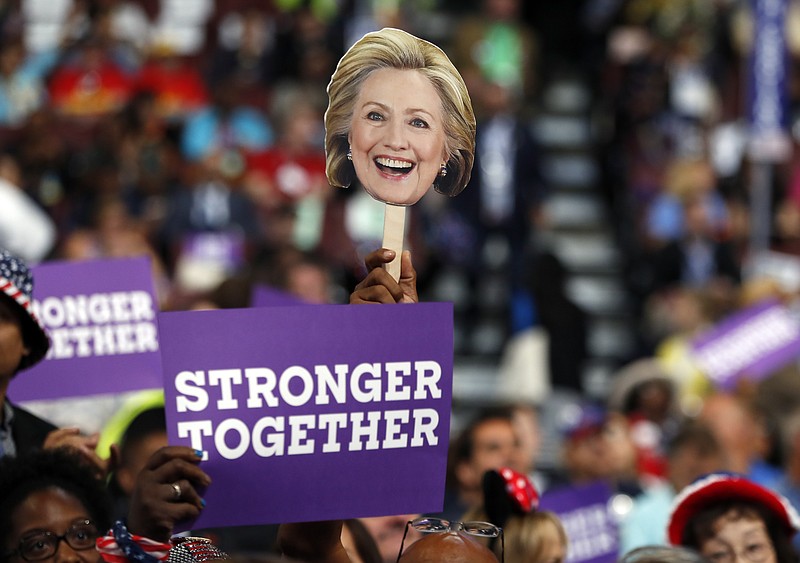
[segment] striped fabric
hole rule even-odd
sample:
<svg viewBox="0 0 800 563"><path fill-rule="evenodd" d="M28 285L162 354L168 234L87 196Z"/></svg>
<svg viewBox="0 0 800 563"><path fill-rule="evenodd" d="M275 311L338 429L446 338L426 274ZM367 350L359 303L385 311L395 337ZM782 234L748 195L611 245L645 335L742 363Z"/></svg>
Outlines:
<svg viewBox="0 0 800 563"><path fill-rule="evenodd" d="M98 551L105 562L110 563L128 563L128 559L118 544L112 533L101 537L96 540L96 546ZM143 551L149 555L160 561L165 561L168 559L170 550L172 546L168 543L157 542L141 536L131 535L131 539L140 546Z"/></svg>

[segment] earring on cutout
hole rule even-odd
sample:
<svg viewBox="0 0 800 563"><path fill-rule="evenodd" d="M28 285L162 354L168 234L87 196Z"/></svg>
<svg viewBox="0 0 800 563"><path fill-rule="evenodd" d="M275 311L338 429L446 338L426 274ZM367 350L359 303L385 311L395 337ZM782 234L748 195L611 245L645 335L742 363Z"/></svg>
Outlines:
<svg viewBox="0 0 800 563"><path fill-rule="evenodd" d="M442 163L440 167L439 177L444 177L447 175L447 171L446 164L444 163Z"/></svg>
<svg viewBox="0 0 800 563"><path fill-rule="evenodd" d="M352 150L353 149L349 148L348 149L346 156L349 161L352 161L353 159L352 154Z"/></svg>

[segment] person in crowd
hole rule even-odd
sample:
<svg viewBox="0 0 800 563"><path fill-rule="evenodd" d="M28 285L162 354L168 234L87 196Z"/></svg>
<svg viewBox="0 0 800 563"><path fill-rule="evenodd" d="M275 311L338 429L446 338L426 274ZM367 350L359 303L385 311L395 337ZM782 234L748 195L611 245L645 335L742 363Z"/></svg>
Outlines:
<svg viewBox="0 0 800 563"><path fill-rule="evenodd" d="M76 452L63 448L54 450L33 452L18 458L4 458L0 464L0 547L3 561L13 562L46 560L75 561L86 563L100 563L104 561L95 547L95 540L112 525L110 501L103 484L96 476L94 468Z"/></svg>
<svg viewBox="0 0 800 563"><path fill-rule="evenodd" d="M510 467L514 469L525 469L516 467L518 461L519 441L513 423L512 410L503 406L486 408L477 413L451 443L448 462L447 487L443 512L437 515L450 520L459 519L469 510L481 505L483 501L482 479L486 471L503 467Z"/></svg>
<svg viewBox="0 0 800 563"><path fill-rule="evenodd" d="M283 274L280 286L289 293L300 298L304 301L309 303L324 304L333 302L333 283L331 270L324 261L311 254L302 254L294 261L289 262Z"/></svg>
<svg viewBox="0 0 800 563"><path fill-rule="evenodd" d="M51 105L46 105L30 115L22 125L17 136L12 144L7 144L6 148L19 165L20 171L20 186L37 199L47 212L52 216L61 235L67 227L67 220L77 194L70 177L68 162L71 158L70 140L64 132L63 125ZM59 130L58 135L52 133Z"/></svg>
<svg viewBox="0 0 800 563"><path fill-rule="evenodd" d="M82 436L77 428L59 428L12 403L7 396L9 384L21 372L32 367L42 360L49 350L50 342L44 328L34 314L32 306L33 276L24 262L6 250L0 248L0 333L0 415L0 457L13 457L40 448L53 448L69 445L77 449L97 466L98 471L105 471L105 464L96 454L97 436Z"/></svg>
<svg viewBox="0 0 800 563"><path fill-rule="evenodd" d="M666 454L667 458L666 474L663 480L650 486L638 497L634 501L633 507L620 524L620 552L625 553L636 548L644 546L666 545L667 540L665 532L671 506L677 493L701 476L718 470L723 466L722 449L710 429L704 424L696 422L686 422L669 441Z"/></svg>
<svg viewBox="0 0 800 563"><path fill-rule="evenodd" d="M705 399L703 406L698 418L708 424L722 448L726 469L746 476L753 481L765 486L772 487L780 478L780 470L768 462L770 443L767 425L767 414L759 409L755 404L737 395L723 392L717 392Z"/></svg>
<svg viewBox="0 0 800 563"><path fill-rule="evenodd" d="M301 202L309 197L320 197L329 189L325 175L325 157L322 146L321 110L316 106L311 96L298 91L291 99L287 99L273 105L279 140L272 146L249 155L244 185L247 192L260 208L269 209L285 203Z"/></svg>
<svg viewBox="0 0 800 563"><path fill-rule="evenodd" d="M323 134L322 121L322 112L311 96L300 91L292 97L273 102L272 109L278 132L278 140L273 146L249 156L247 160L247 169L243 181L244 190L256 205L265 229L271 229L271 223L280 221L284 209L289 208L295 210L298 216L290 234L292 243L301 249L308 250L316 249L320 243L327 201L332 194L325 175L325 157L322 145Z"/></svg>
<svg viewBox="0 0 800 563"><path fill-rule="evenodd" d="M668 523L667 532L670 543L695 549L708 560L714 563L740 560L755 561L766 563L796 563L799 557L792 548L791 540L800 526L800 517L784 497L740 475L727 473L716 473L702 477L682 490L675 500Z"/></svg>
<svg viewBox="0 0 800 563"><path fill-rule="evenodd" d="M242 102L239 79L231 74L216 82L211 90L211 104L187 118L181 136L181 149L187 160L194 161L211 157L220 159L224 167L232 174L236 172L241 174L246 153L264 150L274 142L274 133L271 125L264 114Z"/></svg>
<svg viewBox="0 0 800 563"><path fill-rule="evenodd" d="M0 44L0 125L7 127L14 127L22 125L30 114L45 104L47 96L45 77L57 60L57 53L44 53L32 55L26 52L23 38L13 34L7 34Z"/></svg>
<svg viewBox="0 0 800 563"><path fill-rule="evenodd" d="M503 352L501 374L505 392L534 401L541 404L554 389L579 393L584 392L583 371L588 352L588 317L586 312L567 295L566 288L569 275L566 268L556 255L550 252L542 252L533 257L527 275L528 290L533 302L534 317L539 321L532 326L516 333L509 340Z"/></svg>
<svg viewBox="0 0 800 563"><path fill-rule="evenodd" d="M164 406L156 406L143 411L136 415L125 430L119 444L111 450L117 450L115 466L109 484L109 488L114 496L115 502L115 516L120 517L127 515L129 502L139 474L153 454L161 448L167 446L166 419Z"/></svg>
<svg viewBox="0 0 800 563"><path fill-rule="evenodd" d="M795 509L800 510L800 409L796 409L784 418L781 424L781 432L785 457L780 478L773 484L772 488L787 499ZM793 544L800 554L800 537L795 537Z"/></svg>
<svg viewBox="0 0 800 563"><path fill-rule="evenodd" d="M507 467L485 472L482 481L483 500L480 507L470 510L464 517L464 521L489 521L503 529L504 540L502 545L490 538L485 541L498 557L509 563L562 563L566 558L568 546L568 538L562 522L554 512L539 509L539 494L530 479L525 475Z"/></svg>
<svg viewBox="0 0 800 563"><path fill-rule="evenodd" d="M407 530L407 523L421 515L419 514L402 514L388 516L370 517L360 519L376 543L383 563L392 563L396 562L398 552L405 532L407 541L412 542L422 538L421 533L412 528Z"/></svg>
<svg viewBox="0 0 800 563"><path fill-rule="evenodd" d="M228 175L232 170L225 168L226 159L195 162L187 168L185 179L186 189L179 190L169 199L159 237L168 257L168 266L173 273L174 290L179 293L196 294L211 290L229 276L235 273L252 255L263 236L256 212L250 199L241 193Z"/></svg>
<svg viewBox="0 0 800 563"><path fill-rule="evenodd" d="M254 5L249 8L238 11L233 11L224 16L219 25L220 39L211 57L209 79L212 84L230 73L236 75L250 95L250 99L262 98L262 104L267 101L270 85L277 83L276 76L279 53L276 49L276 33L279 24L273 14L259 6Z"/></svg>
<svg viewBox="0 0 800 563"><path fill-rule="evenodd" d="M708 563L708 560L694 550L678 546L671 546L653 545L651 546L643 546L632 550L626 553L619 559L618 563Z"/></svg>
<svg viewBox="0 0 800 563"><path fill-rule="evenodd" d="M483 536L483 532L488 532L493 535L503 533L500 529L488 523L477 523L478 526L484 525L484 529L476 530L479 534L465 533L458 528L466 527L460 522L448 522L449 526L444 530L436 529L401 552L398 561L402 563L421 563L439 561L468 561L472 563L496 563L499 559L490 550L475 539ZM420 520L409 523L412 525Z"/></svg>
<svg viewBox="0 0 800 563"><path fill-rule="evenodd" d="M666 444L673 437L682 418L682 414L679 407L677 386L674 380L654 358L642 358L625 366L614 375L607 403L609 410L624 415L630 426L630 433L637 452L637 472L644 481L657 480L664 478L667 464L666 455Z"/></svg>
<svg viewBox="0 0 800 563"><path fill-rule="evenodd" d="M201 111L208 105L209 97L205 83L196 65L178 53L175 45L171 44L168 38L156 35L151 41L148 57L137 76L135 87L137 91L151 92L154 96L155 108L159 116L166 121L181 122L197 112Z"/></svg>
<svg viewBox="0 0 800 563"><path fill-rule="evenodd" d="M505 560L509 563L562 563L566 560L568 545L568 538L562 522L553 511L536 511L524 516L518 516L510 518L504 527L505 541Z"/></svg>
<svg viewBox="0 0 800 563"><path fill-rule="evenodd" d="M645 348L652 351L655 360L666 371L676 384L679 404L684 413L697 413L702 406L704 398L713 393L714 384L700 367L693 355L693 342L698 335L726 316L734 311L734 305L727 295L720 295L711 288L697 289L680 286L652 301L644 314L641 336Z"/></svg>
<svg viewBox="0 0 800 563"><path fill-rule="evenodd" d="M511 405L511 412L512 424L518 440L513 466L521 473L531 479L538 490L543 490L543 485L547 477L536 467L541 455L544 431L538 408L530 404L518 402Z"/></svg>
<svg viewBox="0 0 800 563"><path fill-rule="evenodd" d="M381 563L383 559L378 549L377 543L361 520L355 519L346 519L343 524L341 540L350 559L354 563Z"/></svg>
<svg viewBox="0 0 800 563"><path fill-rule="evenodd" d="M530 104L535 98L537 71L540 67L539 40L535 30L521 17L526 4L518 0L481 0L478 11L469 13L457 22L451 48L455 64L463 73L471 91L480 88L482 82L487 79L514 89L524 102Z"/></svg>
<svg viewBox="0 0 800 563"><path fill-rule="evenodd" d="M476 526L466 527L465 523L421 517L407 523L407 527L413 527L424 534L422 538L407 546L403 542L396 560L403 563L429 563L445 561L468 561L472 563L497 563L498 559L492 551L474 538L481 537L498 537L503 530L489 523L468 523ZM352 563L341 540L343 521L332 521L281 525L279 532L279 545L284 555L299 560L323 563Z"/></svg>
<svg viewBox="0 0 800 563"><path fill-rule="evenodd" d="M578 405L574 415L565 420L561 429L563 438L562 453L562 462L563 470L555 475L550 487L586 485L598 481L604 481L616 491L632 497L638 496L642 491L636 470L636 450L630 435L628 422L619 413L609 413L605 408L587 401Z"/></svg>
<svg viewBox="0 0 800 563"><path fill-rule="evenodd" d="M472 243L463 254L465 258L464 266L472 295L470 310L465 321L473 329L479 324L482 316L478 306L481 282L487 270L495 269L502 274L505 288L514 298L512 305L527 288L525 282L527 254L535 225L541 215L541 205L545 197L545 184L540 163L541 151L532 133L528 120L520 115L520 93L504 82L486 76L478 89L471 91L484 108L477 121L475 170L463 195L446 202L454 215L467 231L463 241L453 244L448 241L442 251L447 255L449 247ZM508 259L499 264L495 254L487 252L487 244L503 244L507 249ZM512 311L510 306L503 314L506 330L513 330Z"/></svg>
<svg viewBox="0 0 800 563"><path fill-rule="evenodd" d="M48 94L53 108L62 116L73 119L96 120L121 110L130 99L134 89L133 80L110 56L107 42L97 34L90 34L78 41L71 56L65 57L53 71L48 83Z"/></svg>
<svg viewBox="0 0 800 563"><path fill-rule="evenodd" d="M211 479L197 466L203 453L181 446L162 448L152 455L138 477L127 519L113 521L111 499L103 481L92 466L74 449L65 448L35 451L16 458L6 458L0 462L0 543L3 561L21 560L30 561L50 560L77 561L88 563L165 560L176 561L205 561L190 556L198 552L184 542L202 543L210 559L222 559L228 557L205 540L198 538L171 539L178 521L194 521L206 504L198 492L208 487Z"/></svg>
<svg viewBox="0 0 800 563"><path fill-rule="evenodd" d="M252 284L259 284L281 290L305 302L318 304L337 303L345 300L347 294L334 275L334 269L321 255L301 251L295 247L288 245L283 248L263 248L251 266L250 278Z"/></svg>
<svg viewBox="0 0 800 563"><path fill-rule="evenodd" d="M708 202L700 194L688 193L681 200L681 207L683 214L683 229L680 237L668 243L652 254L653 293L661 292L678 285L700 288L712 284L724 287L736 287L741 281L741 269L731 245L721 237L712 220Z"/></svg>
<svg viewBox="0 0 800 563"><path fill-rule="evenodd" d="M703 158L679 158L669 164L665 170L663 191L656 195L647 212L646 225L646 242L653 248L657 248L682 237L687 227L684 223L686 218L683 212L682 202L691 197L698 198L707 213L711 231L715 233L723 232L728 219L724 201L717 190L717 178L712 163Z"/></svg>

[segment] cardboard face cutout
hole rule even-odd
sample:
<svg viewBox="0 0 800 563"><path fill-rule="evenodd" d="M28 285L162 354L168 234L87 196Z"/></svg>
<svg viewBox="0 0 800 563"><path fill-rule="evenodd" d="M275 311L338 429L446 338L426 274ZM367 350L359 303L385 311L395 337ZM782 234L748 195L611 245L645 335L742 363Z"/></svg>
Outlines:
<svg viewBox="0 0 800 563"><path fill-rule="evenodd" d="M349 187L356 179L372 197L386 204L383 247L396 251L396 259L386 268L398 280L405 219L403 208L416 203L432 186L441 193L451 196L458 194L469 181L475 150L475 119L469 95L462 77L442 50L436 46L398 29L387 28L365 35L348 50L339 62L328 86L329 105L325 115L326 172L330 185L337 187Z"/></svg>
<svg viewBox="0 0 800 563"><path fill-rule="evenodd" d="M430 80L418 71L386 68L371 72L361 86L354 108L349 138L350 156L360 183L372 197L385 203L404 206L416 203L431 187L444 168L447 158L442 104L438 94Z"/></svg>

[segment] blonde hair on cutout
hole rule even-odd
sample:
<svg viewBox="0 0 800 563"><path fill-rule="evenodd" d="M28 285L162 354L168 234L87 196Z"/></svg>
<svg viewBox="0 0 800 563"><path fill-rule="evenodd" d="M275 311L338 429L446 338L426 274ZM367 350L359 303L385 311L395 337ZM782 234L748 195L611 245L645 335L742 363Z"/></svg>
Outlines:
<svg viewBox="0 0 800 563"><path fill-rule="evenodd" d="M469 181L474 160L476 123L470 97L463 79L445 53L437 46L399 29L385 28L365 35L351 47L340 60L327 88L329 103L325 115L326 174L331 185L337 187L348 187L355 179L355 168L347 158L348 142L355 102L363 83L372 72L381 69L416 70L429 79L437 92L442 104L447 157L447 176L438 176L433 188L449 197L459 194Z"/></svg>

